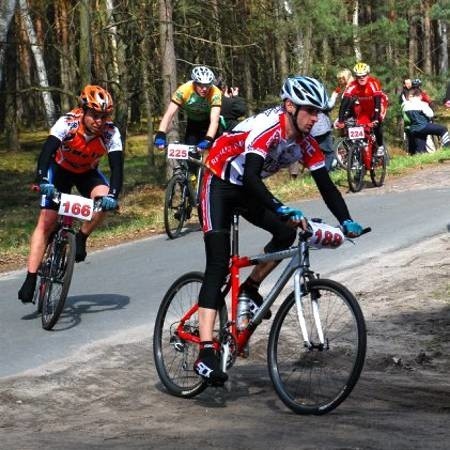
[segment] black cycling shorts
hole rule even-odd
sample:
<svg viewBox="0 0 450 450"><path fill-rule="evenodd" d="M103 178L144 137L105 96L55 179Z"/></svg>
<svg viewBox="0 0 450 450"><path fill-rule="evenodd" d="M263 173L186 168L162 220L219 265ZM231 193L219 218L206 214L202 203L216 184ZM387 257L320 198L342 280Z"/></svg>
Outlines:
<svg viewBox="0 0 450 450"><path fill-rule="evenodd" d="M91 193L94 188L101 185L109 186L109 182L99 169L95 169L79 174L71 172L63 168L54 162L52 162L48 171L47 177L50 183L54 185L59 192L71 194L72 187L76 187L78 191L83 197L90 198ZM50 199L49 199L42 195L41 209L50 209L57 210L59 206Z"/></svg>

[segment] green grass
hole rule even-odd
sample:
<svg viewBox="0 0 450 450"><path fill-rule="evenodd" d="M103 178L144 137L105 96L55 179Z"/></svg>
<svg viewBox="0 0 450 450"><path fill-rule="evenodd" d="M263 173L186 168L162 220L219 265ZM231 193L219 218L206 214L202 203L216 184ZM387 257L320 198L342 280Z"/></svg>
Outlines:
<svg viewBox="0 0 450 450"><path fill-rule="evenodd" d="M155 232L163 232L163 209L165 178L165 160L163 154L157 154L154 168L148 164L146 135L137 135L128 137L125 161L124 189L120 202L120 212L110 215L104 225L96 231L90 240L92 246L103 246L123 240L143 237ZM23 264L28 251L29 236L34 228L39 209L38 204L38 196L29 189L34 179L36 160L47 133L30 133L21 135L21 152L9 152L4 149L4 144L0 139L0 268L6 265ZM277 197L286 202L317 196L317 190L310 175L306 172L296 180L290 180L287 171L282 171L267 181L268 186ZM399 149L391 148L392 158L388 171L389 176L397 176L426 165L437 164L439 158L450 158L450 150L411 157ZM347 189L346 173L339 170L332 173L333 180L344 193ZM101 167L108 174L106 157Z"/></svg>

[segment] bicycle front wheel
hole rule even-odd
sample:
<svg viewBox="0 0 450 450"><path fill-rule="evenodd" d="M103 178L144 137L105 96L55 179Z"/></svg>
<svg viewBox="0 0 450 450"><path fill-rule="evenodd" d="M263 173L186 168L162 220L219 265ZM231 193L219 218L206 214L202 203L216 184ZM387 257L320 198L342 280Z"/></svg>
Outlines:
<svg viewBox="0 0 450 450"><path fill-rule="evenodd" d="M379 155L375 154L372 157L372 165L370 171L370 175L373 185L377 187L381 187L384 183L385 178L386 174L386 164L387 166L386 159L387 152L388 151L384 150L383 155Z"/></svg>
<svg viewBox="0 0 450 450"><path fill-rule="evenodd" d="M363 186L363 182L365 171L364 165L360 148L356 145L351 145L349 149L347 164L347 177L349 188L352 192L357 192L361 190Z"/></svg>
<svg viewBox="0 0 450 450"><path fill-rule="evenodd" d="M188 204L188 191L186 179L178 175L175 175L170 179L165 192L164 217L165 230L170 239L174 239L179 236L186 220Z"/></svg>
<svg viewBox="0 0 450 450"><path fill-rule="evenodd" d="M42 327L47 330L52 329L61 315L70 286L72 278L75 259L75 236L73 232L64 230L56 234L53 241L49 244L51 247L49 265L47 272L43 281L42 304Z"/></svg>
<svg viewBox="0 0 450 450"><path fill-rule="evenodd" d="M269 371L275 390L283 402L297 414L307 414L322 415L334 409L350 394L360 375L364 363L366 348L366 330L363 315L357 301L351 292L339 283L324 279L315 279L308 282L303 300L303 312L310 344L308 348L305 344L299 322L299 315L296 304L294 293L290 294L281 306L274 320L270 333L268 345L268 357ZM318 328L323 332L323 338L321 342ZM314 302L317 306L314 317L313 308Z"/></svg>
<svg viewBox="0 0 450 450"><path fill-rule="evenodd" d="M199 351L199 345L193 340L199 337L198 304L197 306L199 292L205 276L199 272L190 272L177 279L168 290L159 308L155 324L153 339L153 348L155 365L159 378L170 394L180 397L189 398L199 394L207 387L207 383L194 371L193 367ZM227 316L225 304L220 311L215 329L216 340L220 340L220 332L226 324ZM186 339L180 336L180 331L185 334Z"/></svg>

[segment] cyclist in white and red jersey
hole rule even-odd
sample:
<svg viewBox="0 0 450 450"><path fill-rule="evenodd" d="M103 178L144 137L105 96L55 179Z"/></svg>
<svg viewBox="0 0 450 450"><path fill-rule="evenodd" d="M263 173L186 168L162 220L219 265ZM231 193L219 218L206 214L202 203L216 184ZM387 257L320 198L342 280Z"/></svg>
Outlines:
<svg viewBox="0 0 450 450"><path fill-rule="evenodd" d="M324 156L317 143L309 134L312 127L317 120L318 111L328 109L328 98L324 87L318 80L305 76L289 77L283 85L281 92L282 106L265 111L238 124L230 133L226 133L215 141L206 160L207 168L201 190L201 205L206 256L205 277L199 295L199 327L201 344L199 356L194 365L194 371L215 385L223 385L228 375L222 371L212 343L213 327L217 310L223 300L220 291L228 271L230 252L230 231L233 212L237 206L244 209L243 215L248 221L272 234L272 239L265 247L265 253L285 249L292 245L296 236L295 226L305 226L301 210L285 205L273 196L262 180L295 161L301 161L310 171L326 204L342 226L348 237L361 235L362 227L352 220L346 205L339 191L331 180L325 166ZM252 300L251 308L255 313L262 300L257 288L278 263L266 262L257 265L242 286L240 294L248 296Z"/></svg>
<svg viewBox="0 0 450 450"><path fill-rule="evenodd" d="M86 254L86 240L91 233L103 220L107 211L116 209L118 205L118 197L122 187L123 173L123 157L121 136L119 130L110 120L114 102L109 92L99 86L89 84L83 88L79 98L80 106L59 118L52 128L38 159L36 181L40 188L41 198L41 209L37 224L31 238L27 277L18 293L18 298L24 303L32 302L37 278L37 272L44 253L47 241L56 224L58 205L51 199L55 190L64 193L70 193L72 187L76 186L81 195L89 198L102 197L101 202L102 211L96 212L91 222L83 222L80 229L76 234L76 262L84 261ZM99 160L107 154L111 171L111 182L98 170Z"/></svg>
<svg viewBox="0 0 450 450"><path fill-rule="evenodd" d="M358 124L371 125L373 129L376 139L378 155L384 155L384 149L382 127L382 122L386 114L388 100L386 95L382 90L380 81L376 78L369 75L370 71L369 65L363 62L358 62L353 69L355 80L350 83L345 89L340 107L338 121L335 126L338 128L344 128L344 120L348 117L355 117Z"/></svg>

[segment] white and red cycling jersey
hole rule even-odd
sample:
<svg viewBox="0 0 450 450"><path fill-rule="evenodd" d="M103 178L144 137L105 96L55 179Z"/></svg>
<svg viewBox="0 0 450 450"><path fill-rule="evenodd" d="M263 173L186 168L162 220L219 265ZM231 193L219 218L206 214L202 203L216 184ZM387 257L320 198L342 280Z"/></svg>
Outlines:
<svg viewBox="0 0 450 450"><path fill-rule="evenodd" d="M55 162L62 167L67 170L74 173L83 173L88 171L97 167L102 156L114 151L122 151L122 144L119 131L113 123L109 122L105 123L100 135L90 135L85 132L83 122L83 112L79 107L59 118L50 131L50 135L54 136L61 141L61 145L56 152L55 157Z"/></svg>
<svg viewBox="0 0 450 450"><path fill-rule="evenodd" d="M315 170L325 166L325 162L323 154L314 138L309 135L295 139L288 139L286 135L286 123L287 117L284 109L280 106L251 117L238 124L231 133L226 133L214 143L206 160L206 166L218 177L233 184L242 185L242 181L244 172L245 158L248 153L254 153L262 156L265 160L261 174L262 178L268 177L281 169L286 168L295 161L299 161L310 170Z"/></svg>

